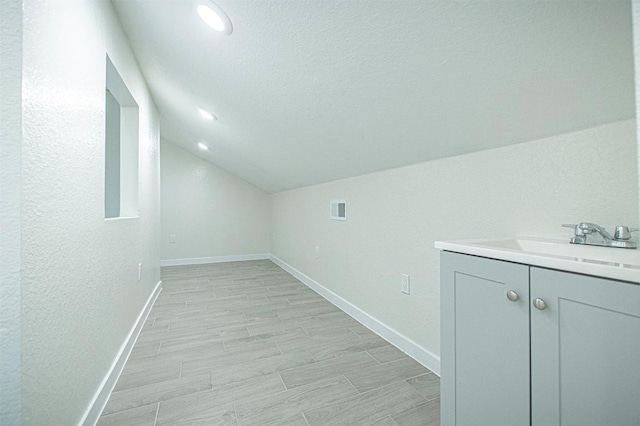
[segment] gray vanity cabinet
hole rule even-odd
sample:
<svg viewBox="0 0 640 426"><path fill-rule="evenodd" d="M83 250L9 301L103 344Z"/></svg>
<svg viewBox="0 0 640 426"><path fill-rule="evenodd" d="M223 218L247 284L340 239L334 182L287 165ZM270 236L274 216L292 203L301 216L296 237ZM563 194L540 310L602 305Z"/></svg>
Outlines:
<svg viewBox="0 0 640 426"><path fill-rule="evenodd" d="M529 355L529 291L528 287L529 267L525 265L490 260L483 258L442 251L441 261L441 420L443 425L514 425L528 424L530 406ZM504 295L513 290L518 299L512 302Z"/></svg>
<svg viewBox="0 0 640 426"><path fill-rule="evenodd" d="M530 279L532 301L538 298L544 301L545 309L541 311L531 304L531 357L532 425L640 425L640 285L539 268L531 267Z"/></svg>
<svg viewBox="0 0 640 426"><path fill-rule="evenodd" d="M441 258L441 415L442 425L640 425L640 285L602 279L444 251Z"/></svg>

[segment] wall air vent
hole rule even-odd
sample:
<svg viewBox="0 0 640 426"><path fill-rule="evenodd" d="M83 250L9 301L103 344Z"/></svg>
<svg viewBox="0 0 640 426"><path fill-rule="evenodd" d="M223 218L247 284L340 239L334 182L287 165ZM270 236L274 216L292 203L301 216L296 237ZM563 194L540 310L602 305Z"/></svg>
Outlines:
<svg viewBox="0 0 640 426"><path fill-rule="evenodd" d="M346 220L346 200L333 200L330 204L330 219L337 220Z"/></svg>

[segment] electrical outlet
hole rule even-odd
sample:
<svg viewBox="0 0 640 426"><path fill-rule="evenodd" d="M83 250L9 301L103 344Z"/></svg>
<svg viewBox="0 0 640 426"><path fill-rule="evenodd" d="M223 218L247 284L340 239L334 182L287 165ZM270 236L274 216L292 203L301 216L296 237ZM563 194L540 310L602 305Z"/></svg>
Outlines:
<svg viewBox="0 0 640 426"><path fill-rule="evenodd" d="M320 248L321 247L317 246L315 248L315 257L316 259L320 257Z"/></svg>
<svg viewBox="0 0 640 426"><path fill-rule="evenodd" d="M175 243L176 241L176 236L175 234L171 234L170 237L170 243Z"/></svg>
<svg viewBox="0 0 640 426"><path fill-rule="evenodd" d="M138 281L142 280L141 279L142 273L142 263L139 263L138 268Z"/></svg>
<svg viewBox="0 0 640 426"><path fill-rule="evenodd" d="M401 274L401 291L406 294L410 294L410 276L406 274Z"/></svg>

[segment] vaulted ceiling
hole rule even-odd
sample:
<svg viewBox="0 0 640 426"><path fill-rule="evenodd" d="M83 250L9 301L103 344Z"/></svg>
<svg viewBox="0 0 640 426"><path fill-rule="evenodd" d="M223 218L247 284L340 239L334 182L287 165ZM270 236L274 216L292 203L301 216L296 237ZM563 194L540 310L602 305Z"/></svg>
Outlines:
<svg viewBox="0 0 640 426"><path fill-rule="evenodd" d="M631 7L629 1L561 1L301 0L215 0L234 24L230 35L217 33L200 21L195 7L210 0L113 0L160 112L162 138L177 144L271 193L468 152L508 145L624 119L635 117ZM206 122L198 114L198 106L210 110L219 119ZM211 149L199 151L198 142L203 142Z"/></svg>

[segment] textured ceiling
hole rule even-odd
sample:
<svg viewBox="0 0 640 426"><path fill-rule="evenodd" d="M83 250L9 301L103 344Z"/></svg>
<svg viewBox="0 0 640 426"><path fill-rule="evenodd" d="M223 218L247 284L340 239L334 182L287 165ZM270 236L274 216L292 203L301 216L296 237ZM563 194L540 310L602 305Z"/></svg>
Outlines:
<svg viewBox="0 0 640 426"><path fill-rule="evenodd" d="M133 46L161 114L162 136L269 192L274 192L463 153L518 143L635 116L632 44L631 7L629 1L559 1L277 0L216 0L233 22L233 34L221 35L202 24L194 9L208 0L115 0L114 4ZM196 112L199 105L216 114L219 120L205 123ZM202 140L212 148L204 153L196 146Z"/></svg>

